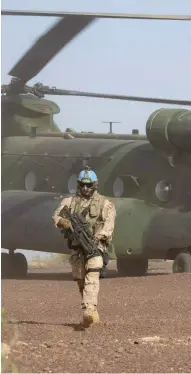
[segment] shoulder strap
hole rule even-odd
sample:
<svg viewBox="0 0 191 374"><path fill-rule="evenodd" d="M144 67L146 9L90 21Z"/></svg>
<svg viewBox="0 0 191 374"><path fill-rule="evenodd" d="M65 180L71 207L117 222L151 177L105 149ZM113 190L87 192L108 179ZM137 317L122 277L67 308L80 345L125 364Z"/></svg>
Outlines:
<svg viewBox="0 0 191 374"><path fill-rule="evenodd" d="M69 209L71 210L74 205L75 207L76 201L76 195L73 195L70 203Z"/></svg>

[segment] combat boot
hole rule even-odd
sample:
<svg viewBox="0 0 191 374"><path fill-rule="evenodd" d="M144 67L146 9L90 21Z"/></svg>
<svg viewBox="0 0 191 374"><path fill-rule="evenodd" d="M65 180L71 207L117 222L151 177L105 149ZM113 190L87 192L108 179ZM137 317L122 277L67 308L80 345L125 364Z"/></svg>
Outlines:
<svg viewBox="0 0 191 374"><path fill-rule="evenodd" d="M97 311L98 310L94 310L92 309L89 308L85 309L83 317L83 326L86 328L90 327L91 324L95 323L99 323L99 315Z"/></svg>
<svg viewBox="0 0 191 374"><path fill-rule="evenodd" d="M93 323L99 323L100 322L99 315L97 310L94 310L93 313Z"/></svg>

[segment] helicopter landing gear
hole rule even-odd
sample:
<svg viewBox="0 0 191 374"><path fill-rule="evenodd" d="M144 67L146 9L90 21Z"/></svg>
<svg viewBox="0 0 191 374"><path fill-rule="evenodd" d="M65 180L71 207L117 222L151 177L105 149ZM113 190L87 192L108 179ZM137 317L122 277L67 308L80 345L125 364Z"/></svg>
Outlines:
<svg viewBox="0 0 191 374"><path fill-rule="evenodd" d="M174 274L175 273L191 273L191 254L188 252L183 252L181 253L180 253L175 257L172 268Z"/></svg>
<svg viewBox="0 0 191 374"><path fill-rule="evenodd" d="M25 256L21 253L14 253L14 250L10 250L9 253L1 253L1 275L2 279L5 278L19 277L24 278L27 276L28 266L28 264Z"/></svg>
<svg viewBox="0 0 191 374"><path fill-rule="evenodd" d="M117 269L120 275L123 276L142 276L146 274L148 269L148 259L134 259L118 258L117 261Z"/></svg>

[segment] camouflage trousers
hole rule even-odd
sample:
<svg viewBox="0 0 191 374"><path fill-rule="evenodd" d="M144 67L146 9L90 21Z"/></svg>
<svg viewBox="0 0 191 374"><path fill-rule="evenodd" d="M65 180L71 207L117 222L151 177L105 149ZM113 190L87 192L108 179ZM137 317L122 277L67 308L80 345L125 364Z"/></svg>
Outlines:
<svg viewBox="0 0 191 374"><path fill-rule="evenodd" d="M101 268L103 267L103 256L96 256L92 258L85 262L84 257L82 253L75 250L71 250L71 256L69 260L72 270L72 274L75 281L77 281L78 285L82 298L82 308L84 309L86 308L96 310L97 308L100 283L99 277Z"/></svg>

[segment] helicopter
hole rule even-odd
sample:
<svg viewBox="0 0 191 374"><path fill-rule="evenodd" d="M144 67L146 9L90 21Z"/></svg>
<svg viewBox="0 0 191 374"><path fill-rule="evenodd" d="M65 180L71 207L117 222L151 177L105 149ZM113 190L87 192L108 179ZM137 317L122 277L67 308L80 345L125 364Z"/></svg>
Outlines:
<svg viewBox="0 0 191 374"><path fill-rule="evenodd" d="M116 99L191 106L191 101L136 97L131 96L73 91L46 86L40 83L31 87L26 84L68 43L77 35L100 17L114 17L108 14L82 14L61 12L55 14L62 18L39 39L10 71L9 75L13 77L10 84L1 86L2 131L2 247L8 249L10 253L2 253L2 276L26 276L28 268L26 257L20 253L15 253L16 248L57 253L69 253L67 243L53 225L51 215L63 197L76 192L76 180L79 170L90 164L99 177L99 190L115 204L117 215L113 240L108 249L109 257L116 260L118 272L124 276L141 276L147 272L149 259L173 259L173 272L191 272L191 111L184 109L161 108L151 114L146 123L146 136L137 134L105 134L76 132L69 128L62 133L54 120L54 115L60 110L57 104L44 98L45 95L67 95ZM47 12L2 11L1 14L18 15L47 15ZM125 18L137 17L131 14ZM115 15L122 18L126 16ZM53 15L49 11L48 16Z"/></svg>

